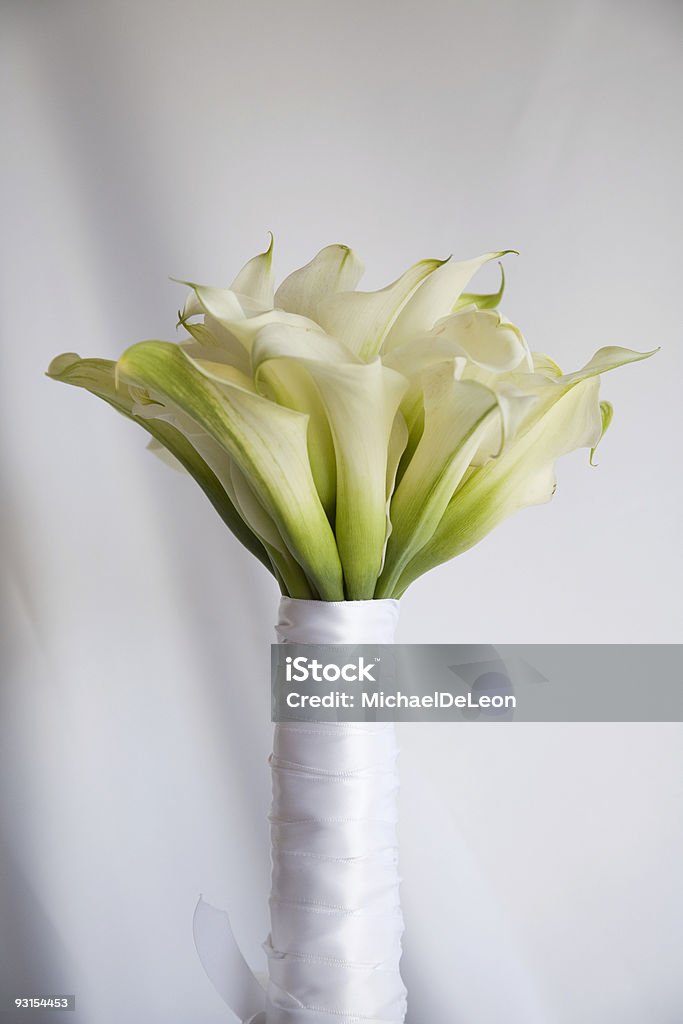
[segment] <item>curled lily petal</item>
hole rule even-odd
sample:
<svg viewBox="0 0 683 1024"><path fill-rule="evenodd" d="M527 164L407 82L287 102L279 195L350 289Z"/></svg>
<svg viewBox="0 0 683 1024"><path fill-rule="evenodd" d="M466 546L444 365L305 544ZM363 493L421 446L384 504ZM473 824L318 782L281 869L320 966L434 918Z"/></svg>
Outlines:
<svg viewBox="0 0 683 1024"><path fill-rule="evenodd" d="M525 340L517 327L502 318L498 311L484 310L476 310L471 312L460 312L439 321L432 332L434 338L448 345L453 354L463 355L466 359L483 368L500 373L515 369L527 358L528 350Z"/></svg>
<svg viewBox="0 0 683 1024"><path fill-rule="evenodd" d="M559 381L564 384L571 384L575 382L599 375L626 364L646 359L655 354L659 349L642 352L616 346L608 346L598 350L584 367L578 371L560 376Z"/></svg>
<svg viewBox="0 0 683 1024"><path fill-rule="evenodd" d="M331 296L319 303L317 311L317 320L327 333L336 337L364 360L370 360L379 353L390 330L401 310L423 281L438 268L443 265L443 261L433 259L420 261L412 266L398 279L383 289L372 292L345 291Z"/></svg>
<svg viewBox="0 0 683 1024"><path fill-rule="evenodd" d="M496 397L497 415L489 418L479 435L479 443L472 454L471 465L475 467L482 465L490 459L498 457L516 438L530 418L537 414L540 404L541 395L532 391L528 392L514 386L513 382L501 381L479 381L476 376L470 383L479 382L482 386L491 388ZM462 378L463 383L470 382L469 378Z"/></svg>
<svg viewBox="0 0 683 1024"><path fill-rule="evenodd" d="M250 260L242 269L230 286L230 291L250 298L264 308L272 308L273 304L274 282L272 259L274 240L271 232L268 249Z"/></svg>
<svg viewBox="0 0 683 1024"><path fill-rule="evenodd" d="M499 262L499 267L501 275L501 282L499 288L496 292L487 294L469 293L462 293L455 304L454 312L470 306L479 309L494 309L498 308L503 297L505 289L505 276L503 264Z"/></svg>
<svg viewBox="0 0 683 1024"><path fill-rule="evenodd" d="M439 265L423 280L398 314L387 335L383 347L385 352L389 352L393 349L430 330L435 323L452 312L463 290L477 271L488 261L506 255L512 249L493 253L488 253L470 260L456 261L450 258Z"/></svg>
<svg viewBox="0 0 683 1024"><path fill-rule="evenodd" d="M363 273L363 265L355 252L346 245L332 245L324 248L307 264L289 275L279 287L275 295L274 305L278 308L316 320L319 305L323 300L336 293L354 290Z"/></svg>
<svg viewBox="0 0 683 1024"><path fill-rule="evenodd" d="M516 369L523 361L528 367L530 360L528 347L522 334L516 326L503 318L498 311L478 310L467 310L453 314L438 321L431 331L417 337L387 354L384 358L385 363L413 378L428 367L440 362L449 362L456 357L461 357L464 367L468 364L496 373L504 373Z"/></svg>

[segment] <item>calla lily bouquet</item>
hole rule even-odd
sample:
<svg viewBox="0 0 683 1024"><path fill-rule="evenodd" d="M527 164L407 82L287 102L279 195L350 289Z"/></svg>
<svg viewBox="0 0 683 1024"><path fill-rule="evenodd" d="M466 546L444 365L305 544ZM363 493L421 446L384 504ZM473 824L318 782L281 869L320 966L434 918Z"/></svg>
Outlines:
<svg viewBox="0 0 683 1024"><path fill-rule="evenodd" d="M505 280L494 295L465 291L477 269L507 253L495 252L464 261L426 259L415 264L393 283L373 293L355 290L364 268L355 253L344 245L330 245L273 289L272 240L268 249L248 262L228 289L193 284L178 321L188 336L176 343L146 340L127 349L117 362L65 354L53 359L47 375L94 393L152 434L151 448L191 473L233 533L275 575L285 596L332 601L400 597L410 583L431 568L469 549L513 511L549 500L555 491L554 463L559 456L584 445L593 450L612 419L612 407L598 398L600 373L652 355L618 347L601 348L582 369L565 374L548 355L531 352L521 331L498 311Z"/></svg>
<svg viewBox="0 0 683 1024"><path fill-rule="evenodd" d="M554 463L559 456L584 445L594 450L612 417L611 405L598 399L601 373L651 355L616 347L601 348L582 369L565 374L549 356L531 351L521 331L498 311L505 281L494 295L466 291L477 270L506 253L494 252L466 261L421 260L383 290L356 291L363 267L349 247L330 245L273 289L272 240L268 249L248 262L228 289L193 285L178 320L186 335L179 342L145 341L131 346L116 362L64 354L52 361L48 376L93 392L149 432L152 450L191 473L235 536L275 575L283 595L278 635L282 643L301 638L300 623L309 643L390 639L397 601L415 578L473 546L513 511L551 499L555 489ZM398 967L402 926L396 862L396 746L390 722L347 726L292 722L275 724L273 771L271 932L264 945L269 961L268 995L251 979L233 986L232 1009L251 1024L360 1021L403 1024L407 1002Z"/></svg>

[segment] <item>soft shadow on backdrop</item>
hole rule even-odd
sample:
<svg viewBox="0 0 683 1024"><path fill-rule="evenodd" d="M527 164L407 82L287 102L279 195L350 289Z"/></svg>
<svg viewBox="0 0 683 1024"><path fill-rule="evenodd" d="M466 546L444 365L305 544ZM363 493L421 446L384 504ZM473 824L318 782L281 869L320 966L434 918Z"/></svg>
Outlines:
<svg viewBox="0 0 683 1024"><path fill-rule="evenodd" d="M9 625L3 647L0 990L77 992L73 1024L212 1024L229 1018L193 955L190 921L197 894L230 909L248 958L259 969L267 926L269 749L268 645L278 596L266 573L237 546L194 486L145 453L143 434L90 397L44 379L49 357L63 349L111 357L141 337L171 337L183 292L167 275L223 285L274 230L282 274L333 240L352 244L367 261L366 287L380 287L416 258L510 247L507 312L533 344L573 369L604 343L663 349L656 359L612 374L603 384L617 414L592 470L583 451L562 462L554 504L521 513L469 554L418 582L404 598L400 639L406 642L673 642L680 639L681 509L680 173L681 8L673 2L376 2L86 2L29 0L3 5L2 361L3 528ZM673 1024L682 1014L682 726L664 725L416 726L402 728L404 901L408 927L404 965L414 1024Z"/></svg>

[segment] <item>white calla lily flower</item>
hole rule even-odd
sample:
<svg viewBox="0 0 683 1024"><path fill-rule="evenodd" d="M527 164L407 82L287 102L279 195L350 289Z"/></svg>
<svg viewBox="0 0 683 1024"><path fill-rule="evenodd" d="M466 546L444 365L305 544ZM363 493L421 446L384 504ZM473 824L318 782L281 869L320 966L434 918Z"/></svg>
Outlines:
<svg viewBox="0 0 683 1024"><path fill-rule="evenodd" d="M506 279L495 294L464 292L477 269L513 250L491 252L467 261L423 259L379 292L356 291L364 266L348 246L329 245L274 289L272 236L269 248L249 261L227 289L192 284L179 321L189 335L178 343L147 341L130 347L116 363L67 354L52 361L49 376L93 392L149 432L152 448L193 475L233 533L270 569L288 596L338 601L400 596L411 582L432 567L470 548L513 511L550 499L555 489L554 463L563 454L584 445L593 451L612 420L612 406L598 398L600 374L653 354L616 347L601 348L582 369L564 374L548 355L531 352L522 332L498 311Z"/></svg>

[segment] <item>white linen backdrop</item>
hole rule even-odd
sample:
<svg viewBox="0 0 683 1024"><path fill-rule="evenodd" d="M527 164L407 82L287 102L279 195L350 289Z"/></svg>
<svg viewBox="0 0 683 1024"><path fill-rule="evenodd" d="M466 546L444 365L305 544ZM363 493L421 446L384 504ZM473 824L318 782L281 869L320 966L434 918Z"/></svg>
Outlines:
<svg viewBox="0 0 683 1024"><path fill-rule="evenodd" d="M683 8L675 2L389 2L84 0L6 2L2 9L2 378L3 539L8 623L3 644L0 992L76 992L75 1024L211 1024L232 1019L203 974L192 946L191 917L198 894L230 911L247 959L262 969L269 882L269 650L279 597L271 579L233 540L195 486L147 454L143 434L97 401L42 377L51 355L66 350L111 357L139 338L172 337L184 291L166 275L223 285L275 232L277 265L283 275L333 240L352 244L367 261L366 287L380 287L417 258L509 247L507 314L524 328L530 342L573 369L604 343L663 349L655 359L608 375L602 393L616 404L615 421L591 470L584 451L562 461L553 505L522 512L475 549L414 585L403 600L399 639L404 642L676 642L680 637L681 238L680 47ZM668 1024L683 1020L682 725L415 725L401 728L403 901L407 928L403 966L411 1024ZM483 288L497 280L493 266L479 277Z"/></svg>

